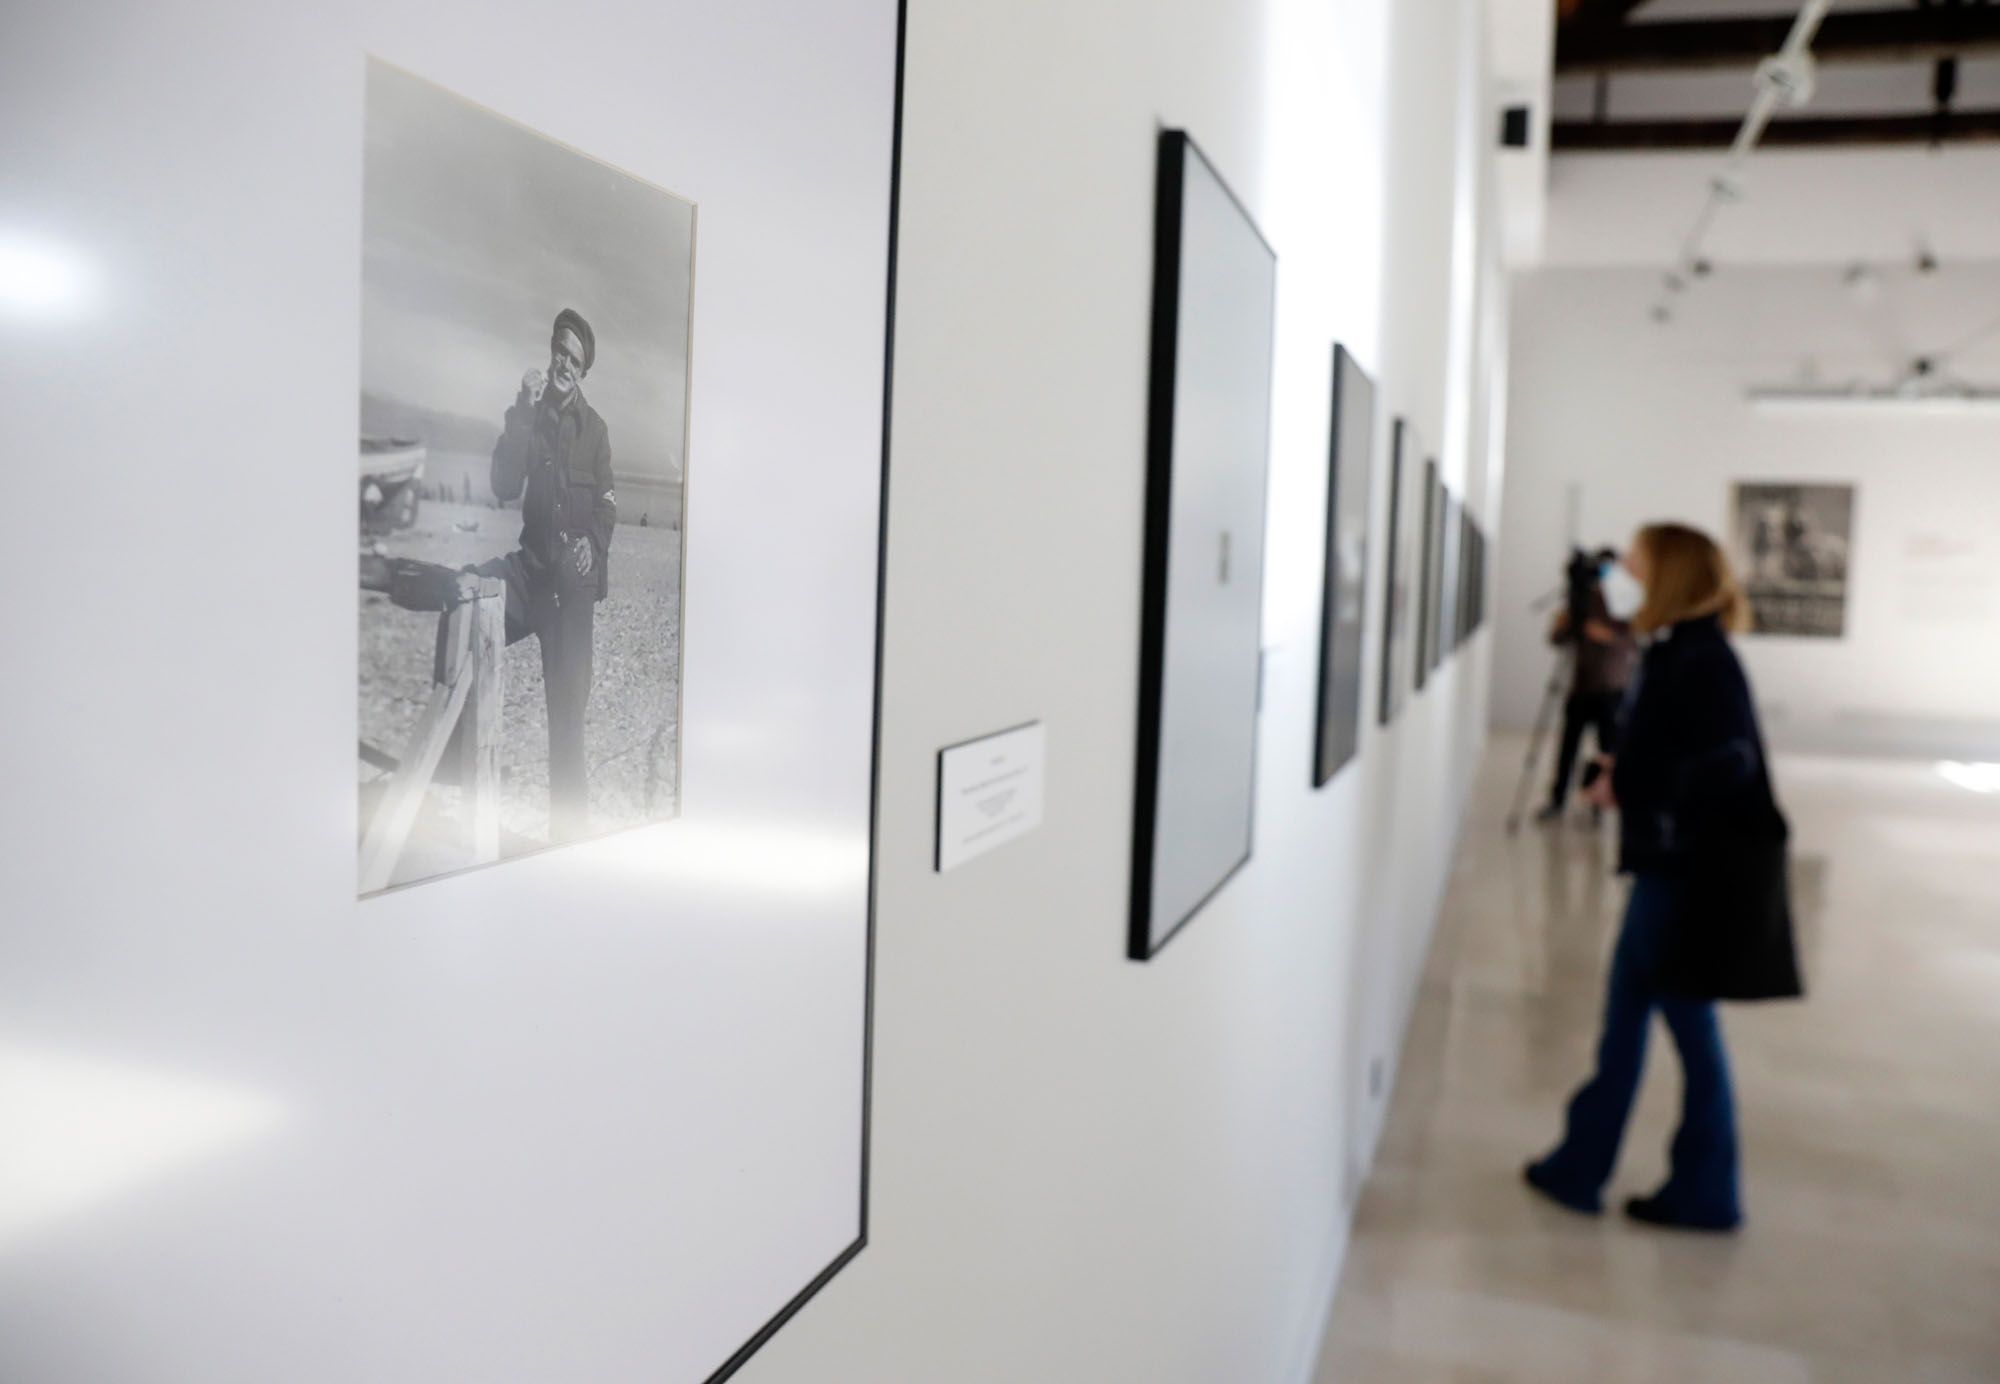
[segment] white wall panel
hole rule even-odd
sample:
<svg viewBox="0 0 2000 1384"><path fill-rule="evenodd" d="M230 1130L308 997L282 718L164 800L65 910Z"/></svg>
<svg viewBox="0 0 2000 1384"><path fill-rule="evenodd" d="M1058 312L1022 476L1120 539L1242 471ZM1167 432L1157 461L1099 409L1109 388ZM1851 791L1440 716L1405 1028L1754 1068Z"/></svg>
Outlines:
<svg viewBox="0 0 2000 1384"><path fill-rule="evenodd" d="M36 513L0 551L8 602L4 688L0 1061L20 1092L58 1091L0 1139L42 1171L63 1212L14 1222L0 1247L0 1378L40 1383L704 1379L859 1237L878 496L896 6L883 0L626 5L204 3L40 5L9 13L0 78L11 152L0 235L75 262L89 292L34 317L0 308L14 475ZM365 55L372 54L699 204L686 610L684 812L680 820L355 902L355 456Z"/></svg>

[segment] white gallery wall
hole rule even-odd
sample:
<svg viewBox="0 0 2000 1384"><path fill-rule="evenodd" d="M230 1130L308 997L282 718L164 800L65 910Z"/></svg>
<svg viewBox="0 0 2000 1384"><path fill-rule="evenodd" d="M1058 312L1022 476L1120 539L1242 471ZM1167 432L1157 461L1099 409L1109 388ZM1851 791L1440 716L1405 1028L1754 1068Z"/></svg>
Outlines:
<svg viewBox="0 0 2000 1384"><path fill-rule="evenodd" d="M1376 688L1390 416L1413 416L1460 489L1501 335L1475 360L1482 269L1492 263L1476 6L1453 0L951 4L916 2L911 7L886 649L871 1247L745 1371L758 1384L1291 1381L1307 1376L1483 736L1486 639L1475 640L1388 731L1374 726L1371 694L1360 757L1320 793L1310 789L1332 347L1343 340L1381 384L1366 676ZM1123 960L1134 747L1154 140L1159 124L1188 127L1277 247L1279 298L1265 629L1267 657L1254 860L1151 964ZM1042 830L947 876L931 872L936 749L1034 717L1048 727L1048 803ZM1482 462L1468 492L1482 517L1495 507Z"/></svg>
<svg viewBox="0 0 2000 1384"><path fill-rule="evenodd" d="M1411 418L1474 516L1498 532L1507 333L1483 0L910 0L882 681L868 1246L735 1376L759 1384L1260 1384L1308 1377L1487 729L1490 631L1470 641L1387 728L1376 725L1392 419ZM481 0L435 10L268 11L221 1L155 9L106 2L54 15L0 61L35 128L36 217L77 214L138 304L132 318L61 339L18 336L36 445L14 462L47 513L90 513L93 526L40 525L0 556L16 598L3 620L12 658L55 671L0 688L8 798L0 898L0 1077L50 1110L131 1114L140 1134L74 1120L92 1157L45 1173L77 1195L25 1236L0 1215L0 1381L30 1358L33 1384L646 1379L688 1345L657 1312L661 1281L701 1268L645 1215L676 1173L674 1122L652 1073L714 1035L648 983L677 920L651 844L606 840L485 871L461 916L426 918L421 889L396 896L396 926L354 927L350 860L312 845L351 834L351 473L359 207L361 51L374 47L609 158L652 173L697 145L674 136L704 80L735 87L730 127L770 138L759 87L659 66L678 7L588 6L606 58L540 73L518 8L497 30ZM1279 258L1255 857L1151 964L1125 960L1135 738L1156 134L1186 127L1253 212ZM1323 791L1311 790L1333 342L1341 341L1379 384L1361 752ZM774 42L770 85L825 116L815 135L880 134L880 163L820 161L826 205L880 207L884 112L838 89L860 62L788 11L839 19L821 0L761 0L712 12L744 64ZM1047 810L1040 830L945 876L932 870L938 749L1033 720L1047 729ZM754 890L857 867L794 838L720 852L713 869ZM748 389L706 414L698 381L693 414L726 439L731 413L810 432L812 391ZM332 460L264 491L271 440L311 439ZM813 304L863 336L881 310L845 275ZM809 378L846 378L875 357L836 349ZM752 1161L804 1155L774 1132ZM376 1175L427 1196L373 1198ZM793 228L815 211L759 202ZM821 511L851 521L862 487ZM182 181L172 158L216 160Z"/></svg>
<svg viewBox="0 0 2000 1384"><path fill-rule="evenodd" d="M1639 523L1670 517L1724 533L1732 483L1759 480L1840 482L1856 487L1847 629L1840 639L1754 637L1741 642L1774 741L1803 748L1939 755L2000 754L2000 546L1992 527L2000 508L2000 412L1772 408L1750 404L1750 386L1887 384L1917 355L1937 355L1997 325L2000 263L1949 261L1927 276L1903 258L1879 260L1858 285L1848 282L1852 263L1724 265L1676 302L1671 324L1651 321L1660 276L1650 267L1555 268L1524 276L1516 288L1507 531L1502 544L1495 705L1499 725L1530 724L1553 657L1539 637L1547 612L1530 613L1529 603L1558 583L1573 505L1583 543L1620 545ZM2000 332L1951 359L1949 372L1975 383L2000 383Z"/></svg>

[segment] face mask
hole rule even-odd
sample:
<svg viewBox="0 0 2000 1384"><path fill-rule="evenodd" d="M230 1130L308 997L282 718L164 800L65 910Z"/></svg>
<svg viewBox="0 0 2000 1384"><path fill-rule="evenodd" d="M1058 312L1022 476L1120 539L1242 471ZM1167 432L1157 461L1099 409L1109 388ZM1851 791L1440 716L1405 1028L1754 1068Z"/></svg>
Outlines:
<svg viewBox="0 0 2000 1384"><path fill-rule="evenodd" d="M1614 620L1625 622L1637 614L1644 604L1645 590L1641 583L1620 563L1607 564L1601 575L1601 589L1607 610Z"/></svg>

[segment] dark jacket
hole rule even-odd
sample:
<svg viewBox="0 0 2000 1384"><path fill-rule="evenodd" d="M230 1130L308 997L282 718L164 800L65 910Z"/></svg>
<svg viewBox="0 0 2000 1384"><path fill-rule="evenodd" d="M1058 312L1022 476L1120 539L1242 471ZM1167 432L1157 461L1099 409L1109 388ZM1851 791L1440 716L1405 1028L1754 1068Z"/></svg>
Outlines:
<svg viewBox="0 0 2000 1384"><path fill-rule="evenodd" d="M1613 619L1599 585L1592 585L1585 618L1609 626L1616 631L1616 638L1607 643L1590 638L1588 634L1570 628L1566 612L1559 615L1551 637L1551 644L1576 646L1571 692L1579 696L1609 696L1622 694L1628 686L1639 658L1639 651L1629 624Z"/></svg>
<svg viewBox="0 0 2000 1384"><path fill-rule="evenodd" d="M506 413L504 429L492 455L491 482L496 497L507 502L523 496L521 547L553 574L559 591L577 578L569 545L576 535L589 538L593 555L592 571L582 579L596 601L608 594L608 551L616 524L616 506L608 431L603 420L578 389L559 405L549 391L539 404L530 403L524 390Z"/></svg>
<svg viewBox="0 0 2000 1384"><path fill-rule="evenodd" d="M1648 647L1622 722L1613 781L1621 812L1620 869L1673 879L1678 911L1662 947L1655 980L1664 991L1702 999L1791 999L1804 993L1793 938L1788 881L1788 827L1775 799L1748 681L1718 621L1712 617L1676 625Z"/></svg>
<svg viewBox="0 0 2000 1384"><path fill-rule="evenodd" d="M1620 871L1684 871L1717 841L1731 840L1776 812L1762 758L1762 740L1747 680L1716 616L1677 624L1657 637L1644 653L1636 683L1621 716L1613 784L1621 815Z"/></svg>

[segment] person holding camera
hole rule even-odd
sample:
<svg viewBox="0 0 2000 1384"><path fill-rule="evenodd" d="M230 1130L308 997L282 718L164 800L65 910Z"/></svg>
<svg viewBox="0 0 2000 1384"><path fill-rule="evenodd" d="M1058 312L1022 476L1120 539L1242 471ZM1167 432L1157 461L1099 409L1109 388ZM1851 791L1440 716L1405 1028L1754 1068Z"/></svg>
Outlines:
<svg viewBox="0 0 2000 1384"><path fill-rule="evenodd" d="M1569 600L1556 617L1550 633L1551 644L1574 646L1574 663L1570 689L1564 701L1562 737L1549 799L1535 819L1544 823L1558 821L1565 811L1585 731L1593 731L1598 754L1612 753L1620 708L1639 655L1629 622L1635 608L1611 609L1602 575L1616 567L1618 555L1607 547L1590 560L1579 552L1569 575Z"/></svg>
<svg viewBox="0 0 2000 1384"><path fill-rule="evenodd" d="M1786 823L1776 804L1751 690L1727 635L1747 625L1748 605L1723 552L1708 536L1686 526L1656 523L1639 531L1623 564L1605 573L1614 609L1621 599L1635 604L1634 629L1650 638L1624 718L1617 754L1600 758L1586 792L1593 805L1620 812L1620 868L1633 882L1611 964L1596 1072L1568 1104L1564 1137L1556 1149L1525 1169L1530 1186L1567 1209L1598 1214L1641 1078L1651 1014L1660 1011L1676 1044L1685 1074L1681 1123L1671 1145L1669 1176L1656 1193L1627 1201L1626 1214L1648 1224L1709 1231L1733 1231L1742 1219L1735 1103L1715 1000L1796 998L1801 992L1787 897Z"/></svg>

